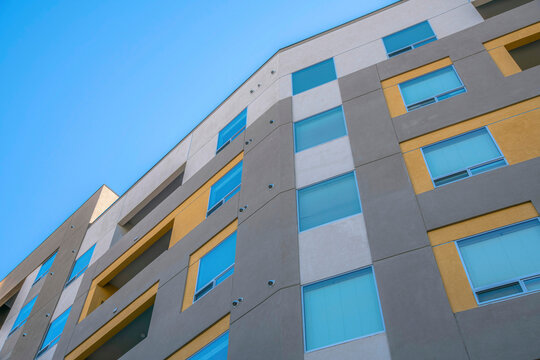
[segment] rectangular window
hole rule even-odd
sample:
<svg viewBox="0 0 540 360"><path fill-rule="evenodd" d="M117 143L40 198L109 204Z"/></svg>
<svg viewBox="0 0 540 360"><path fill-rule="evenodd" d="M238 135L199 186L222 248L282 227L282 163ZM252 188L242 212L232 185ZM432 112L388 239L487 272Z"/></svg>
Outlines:
<svg viewBox="0 0 540 360"><path fill-rule="evenodd" d="M213 249L200 259L197 282L195 295L194 296L194 300L195 302L227 278L234 273L235 254L237 233L235 231Z"/></svg>
<svg viewBox="0 0 540 360"><path fill-rule="evenodd" d="M484 19L487 19L518 7L534 0L489 0L486 2L480 2L484 4L476 7L476 8L480 14Z"/></svg>
<svg viewBox="0 0 540 360"><path fill-rule="evenodd" d="M56 318L50 325L46 335L36 357L38 357L44 353L50 348L54 346L59 341L64 328L68 318L71 307L63 313Z"/></svg>
<svg viewBox="0 0 540 360"><path fill-rule="evenodd" d="M216 339L193 355L186 360L226 360L227 358L228 347L229 337L229 332L227 331Z"/></svg>
<svg viewBox="0 0 540 360"><path fill-rule="evenodd" d="M56 252L46 260L42 265L37 275L35 281L34 279L34 284L36 283L43 277L47 274L53 263L56 255Z"/></svg>
<svg viewBox="0 0 540 360"><path fill-rule="evenodd" d="M305 350L310 351L379 333L384 331L384 327L375 279L372 268L368 267L354 272L339 276L303 287L303 305L305 344Z"/></svg>
<svg viewBox="0 0 540 360"><path fill-rule="evenodd" d="M385 37L383 40L388 56L392 57L424 45L437 39L430 25L427 21L415 25Z"/></svg>
<svg viewBox="0 0 540 360"><path fill-rule="evenodd" d="M333 58L329 59L298 71L292 74L293 92L293 96L303 92L324 84L337 79Z"/></svg>
<svg viewBox="0 0 540 360"><path fill-rule="evenodd" d="M298 152L346 135L347 133L343 111L341 106L308 118L294 123L295 151Z"/></svg>
<svg viewBox="0 0 540 360"><path fill-rule="evenodd" d="M298 190L298 205L299 231L303 231L346 217L356 214L361 213L361 206L355 176L353 172L336 177L302 189Z"/></svg>
<svg viewBox="0 0 540 360"><path fill-rule="evenodd" d="M515 224L462 240L456 242L458 248L472 288L479 303L483 303L530 292L540 290L540 240L540 218L534 219Z"/></svg>
<svg viewBox="0 0 540 360"><path fill-rule="evenodd" d="M507 162L488 131L486 127L427 146L428 147L421 148L433 182L435 186L441 186L458 180L503 166L507 165Z"/></svg>
<svg viewBox="0 0 540 360"><path fill-rule="evenodd" d="M241 161L232 169L214 184L211 188L209 202L208 206L207 215L208 216L212 213L218 208L240 191L242 171L242 166L243 162Z"/></svg>
<svg viewBox="0 0 540 360"><path fill-rule="evenodd" d="M246 126L247 112L247 107L219 132L216 154L220 152L223 148L231 142L239 135L245 130Z"/></svg>
<svg viewBox="0 0 540 360"><path fill-rule="evenodd" d="M37 296L36 296L26 304L20 311L10 332L10 334L12 333L24 324L29 316L32 309L37 298Z"/></svg>
<svg viewBox="0 0 540 360"><path fill-rule="evenodd" d="M96 245L94 245L76 260L76 261L69 278L66 284L66 286L81 275L82 275L87 268L92 256L95 246Z"/></svg>
<svg viewBox="0 0 540 360"><path fill-rule="evenodd" d="M443 68L399 84L399 86L407 111L411 111L457 95L466 92L465 88L453 66Z"/></svg>
<svg viewBox="0 0 540 360"><path fill-rule="evenodd" d="M510 55L522 71L540 65L540 40L536 40L527 44L509 50Z"/></svg>

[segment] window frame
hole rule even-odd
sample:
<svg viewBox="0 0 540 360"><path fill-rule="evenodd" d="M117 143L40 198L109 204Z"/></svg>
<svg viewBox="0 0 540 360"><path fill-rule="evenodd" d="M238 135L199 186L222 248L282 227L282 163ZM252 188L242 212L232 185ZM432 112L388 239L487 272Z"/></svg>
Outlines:
<svg viewBox="0 0 540 360"><path fill-rule="evenodd" d="M208 343L206 344L194 353L188 357L187 358L186 360L190 360L194 359L194 357L205 349L212 344L221 338L226 335L229 335L229 330L231 329L227 329L226 331L219 335L214 339ZM227 352L228 354L229 342L229 341L227 341Z"/></svg>
<svg viewBox="0 0 540 360"><path fill-rule="evenodd" d="M303 343L304 353L309 353L350 342L364 338L387 332L386 331L386 327L382 310L382 305L380 300L380 296L375 271L373 265L374 264L370 264L359 268L334 275L328 276L318 280L312 281L308 283L301 285L301 297L302 317L303 339ZM382 330L339 342L327 345L309 350L307 350L306 335L306 331L304 297L304 288L311 285L348 275L353 273L362 271L369 268L370 268L373 276L375 287L375 291L377 296L379 311L383 328Z"/></svg>
<svg viewBox="0 0 540 360"><path fill-rule="evenodd" d="M86 270L87 270L94 252L96 245L95 243L92 247L91 247L75 260L71 268L70 274L68 279L64 287L68 286L72 283L78 278L83 275ZM92 255L91 255L87 265L81 270L72 278L71 279L71 275L76 265L78 260L90 251L91 249L92 251Z"/></svg>
<svg viewBox="0 0 540 360"><path fill-rule="evenodd" d="M454 64L451 64L424 74L420 75L416 77L402 82L398 84L398 89L400 93L405 109L408 113L428 106L461 94L468 93L464 83L455 68ZM415 103L408 106L403 95L402 86L403 84L428 75L442 70L447 68L452 68L454 72L461 84L461 86L459 87L431 97ZM454 95L450 95L454 93Z"/></svg>
<svg viewBox="0 0 540 360"><path fill-rule="evenodd" d="M71 305L70 307L60 314L60 315L50 322L48 326L44 336L41 342L40 347L35 357L36 360L38 358L46 352L52 347L56 345L59 341L61 336L62 335L65 328L65 323L61 333L51 340L48 344L44 345L43 343L47 337L49 331L53 323L65 313L68 312L68 316L69 318L69 313L71 310ZM66 317L66 321L67 323L67 319Z"/></svg>
<svg viewBox="0 0 540 360"><path fill-rule="evenodd" d="M488 126L483 126L451 137L422 147L421 146L420 151L430 177L430 179L434 187L437 188L453 183L470 178L471 177L503 167L508 166L509 164L504 155L501 149L495 140L495 139L489 130ZM464 135L480 130L484 128L494 144L501 155L502 156L489 160L485 161L479 164L476 164L467 168L463 168L453 173L448 174L435 178L433 176L429 167L424 151L424 149L434 145L449 141ZM502 160L504 160L505 164L494 169L488 170L475 174L472 173L472 171L486 165L492 164ZM437 185L435 181L450 177L458 174L466 171L468 176Z"/></svg>
<svg viewBox="0 0 540 360"><path fill-rule="evenodd" d="M8 334L8 337L13 333L23 326L26 322L29 316L37 299L38 295L35 295L34 298L33 298L24 305L22 306L17 315L11 329ZM25 307L26 306L32 302L32 307L31 307L27 317L22 321L18 324L16 326L16 323L21 312Z"/></svg>
<svg viewBox="0 0 540 360"><path fill-rule="evenodd" d="M240 182L237 186L218 201L210 208L210 202L212 193L212 189L216 183L217 183L226 176L238 166L242 167L241 171L243 175L243 159L242 159L228 171L216 181L211 185L208 199L208 203L206 213L206 218L207 218L220 207L224 204L237 193L241 190L242 179L240 179Z"/></svg>
<svg viewBox="0 0 540 360"><path fill-rule="evenodd" d="M532 293L540 292L540 289L536 290L527 290L527 288L524 284L525 281L535 279L540 279L540 271L534 274L528 274L519 278L515 278L502 282L495 283L490 285L477 288L474 287L460 249L459 244L483 235L495 232L524 223L535 221L540 222L540 217L536 217L520 221L507 225L462 238L454 241L461 263L466 275L471 290L478 306L483 306L509 299L528 295ZM505 296L487 301L480 301L477 294L479 292L483 292L493 290L509 285L515 284L516 282L521 288L522 292Z"/></svg>
<svg viewBox="0 0 540 360"><path fill-rule="evenodd" d="M338 77L336 69L334 57L333 56L326 59L322 60L298 70L295 71L291 73L291 78L292 96L295 96L323 85L333 81L337 81ZM297 92L295 91L294 80L294 74L296 74L303 71L308 69L325 62L330 62L331 60L333 67L333 79L322 83L313 87Z"/></svg>
<svg viewBox="0 0 540 360"><path fill-rule="evenodd" d="M54 265L55 258L58 252L58 249L56 249L55 252L48 257L47 258L41 265L37 275L36 276L32 285L32 286L38 282L49 273L49 271L52 267L53 263ZM40 273L42 268L52 257L53 259L49 267L46 272L45 272L40 275L38 274Z"/></svg>
<svg viewBox="0 0 540 360"><path fill-rule="evenodd" d="M298 232L299 234L303 232L308 231L340 221L350 218L359 214L363 214L363 208L357 178L355 169L351 170L314 183L301 187L303 188L296 189L296 200L297 216ZM350 174L348 173L353 173L355 184L356 192L360 205L360 212L350 215L315 226L304 230L300 230L299 192L304 189L326 182L345 175Z"/></svg>
<svg viewBox="0 0 540 360"><path fill-rule="evenodd" d="M216 155L221 151L228 145L237 137L245 131L247 127L247 107L246 107L219 131L218 136L218 145L219 143L219 136L221 132L235 120L245 112L245 123L242 128L235 133L225 142L220 146L217 147L216 151Z"/></svg>
<svg viewBox="0 0 540 360"><path fill-rule="evenodd" d="M410 51L427 44L434 41L438 40L437 36L428 20L420 22L403 29L399 30L382 38L383 44L385 48L387 56L389 59ZM393 51L389 53L385 43L384 39L388 37L416 26L423 23L427 23L434 35L422 40L417 41L399 49Z"/></svg>

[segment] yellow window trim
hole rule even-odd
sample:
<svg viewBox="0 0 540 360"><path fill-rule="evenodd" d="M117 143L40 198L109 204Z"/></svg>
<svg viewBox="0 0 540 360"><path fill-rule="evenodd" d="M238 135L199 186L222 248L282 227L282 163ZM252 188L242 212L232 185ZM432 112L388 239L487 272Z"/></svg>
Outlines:
<svg viewBox="0 0 540 360"><path fill-rule="evenodd" d="M213 325L209 328L200 334L179 350L166 359L169 360L185 360L209 344L223 334L229 329L230 319L230 314L228 314Z"/></svg>
<svg viewBox="0 0 540 360"><path fill-rule="evenodd" d="M182 307L182 311L184 311L193 304L199 267L199 260L213 249L227 237L237 230L238 222L239 221L235 220L222 230L197 250L190 256L188 271Z"/></svg>
<svg viewBox="0 0 540 360"><path fill-rule="evenodd" d="M85 359L111 338L119 332L140 315L154 304L159 284L155 283L154 285L144 292L141 296L136 299L114 317L68 354L65 358L65 360L81 360Z"/></svg>

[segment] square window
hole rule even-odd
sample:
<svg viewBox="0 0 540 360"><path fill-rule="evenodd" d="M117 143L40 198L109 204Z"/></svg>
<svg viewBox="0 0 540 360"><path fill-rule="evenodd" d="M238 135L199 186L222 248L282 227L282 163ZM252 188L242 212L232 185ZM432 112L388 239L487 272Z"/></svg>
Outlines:
<svg viewBox="0 0 540 360"><path fill-rule="evenodd" d="M314 350L382 332L384 331L384 326L373 269L369 267L360 270L309 285L303 287L303 305L305 344L305 351Z"/></svg>
<svg viewBox="0 0 540 360"><path fill-rule="evenodd" d="M218 153L227 145L231 142L239 135L245 130L246 126L247 112L247 107L219 132L217 148L216 153Z"/></svg>
<svg viewBox="0 0 540 360"><path fill-rule="evenodd" d="M466 92L465 88L453 66L443 68L399 84L400 91L408 112L457 95Z"/></svg>
<svg viewBox="0 0 540 360"><path fill-rule="evenodd" d="M540 65L540 40L536 40L527 44L509 50L510 55L522 71Z"/></svg>
<svg viewBox="0 0 540 360"><path fill-rule="evenodd" d="M347 133L342 107L341 106L316 115L294 123L295 152L299 152L318 145L346 135Z"/></svg>
<svg viewBox="0 0 540 360"><path fill-rule="evenodd" d="M336 177L302 189L298 190L298 206L299 232L346 217L361 213L361 206L355 176L353 172Z"/></svg>
<svg viewBox="0 0 540 360"><path fill-rule="evenodd" d="M389 57L397 56L398 55L424 45L437 39L430 25L427 21L415 25L395 33L382 39Z"/></svg>
<svg viewBox="0 0 540 360"><path fill-rule="evenodd" d="M506 161L500 150L487 129L485 127L421 148L433 182L435 186L440 186L500 167L507 165Z"/></svg>
<svg viewBox="0 0 540 360"><path fill-rule="evenodd" d="M38 357L44 353L50 348L54 346L59 341L64 328L68 318L71 308L68 308L65 312L60 315L54 320L51 323L48 330L46 335L38 352L36 357Z"/></svg>
<svg viewBox="0 0 540 360"><path fill-rule="evenodd" d="M229 337L229 332L227 331L216 339L193 355L186 360L227 360L228 347Z"/></svg>
<svg viewBox="0 0 540 360"><path fill-rule="evenodd" d="M35 281L34 279L34 284L36 283L43 277L47 274L53 263L56 255L56 252L46 260L42 265L37 275Z"/></svg>
<svg viewBox="0 0 540 360"><path fill-rule="evenodd" d="M95 246L96 245L94 245L82 255L77 259L75 263L69 278L66 284L66 286L71 283L71 282L77 278L82 275L87 268L92 256Z"/></svg>
<svg viewBox="0 0 540 360"><path fill-rule="evenodd" d="M10 334L12 333L24 324L29 316L32 309L37 298L37 296L36 296L26 304L20 311L10 332Z"/></svg>
<svg viewBox="0 0 540 360"><path fill-rule="evenodd" d="M293 92L293 96L303 92L324 84L337 79L333 58L329 59L298 71L292 74Z"/></svg>
<svg viewBox="0 0 540 360"><path fill-rule="evenodd" d="M540 238L540 220L537 218L530 220L504 227L468 238L456 242L460 254L472 288L479 304L484 303L534 291L540 290Z"/></svg>
<svg viewBox="0 0 540 360"><path fill-rule="evenodd" d="M242 161L234 167L214 184L211 188L208 207L207 216L214 212L218 208L240 191L241 184L242 170L242 166L243 162Z"/></svg>

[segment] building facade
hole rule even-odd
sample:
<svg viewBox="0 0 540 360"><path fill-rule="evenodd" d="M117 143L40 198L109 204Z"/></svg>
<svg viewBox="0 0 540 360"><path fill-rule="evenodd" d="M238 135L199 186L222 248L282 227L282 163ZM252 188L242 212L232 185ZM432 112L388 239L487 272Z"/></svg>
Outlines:
<svg viewBox="0 0 540 360"><path fill-rule="evenodd" d="M540 0L408 0L392 2L368 15L278 51L269 60L120 198L104 186L0 284L1 315L0 360L194 359L539 359L540 351L540 65Z"/></svg>

